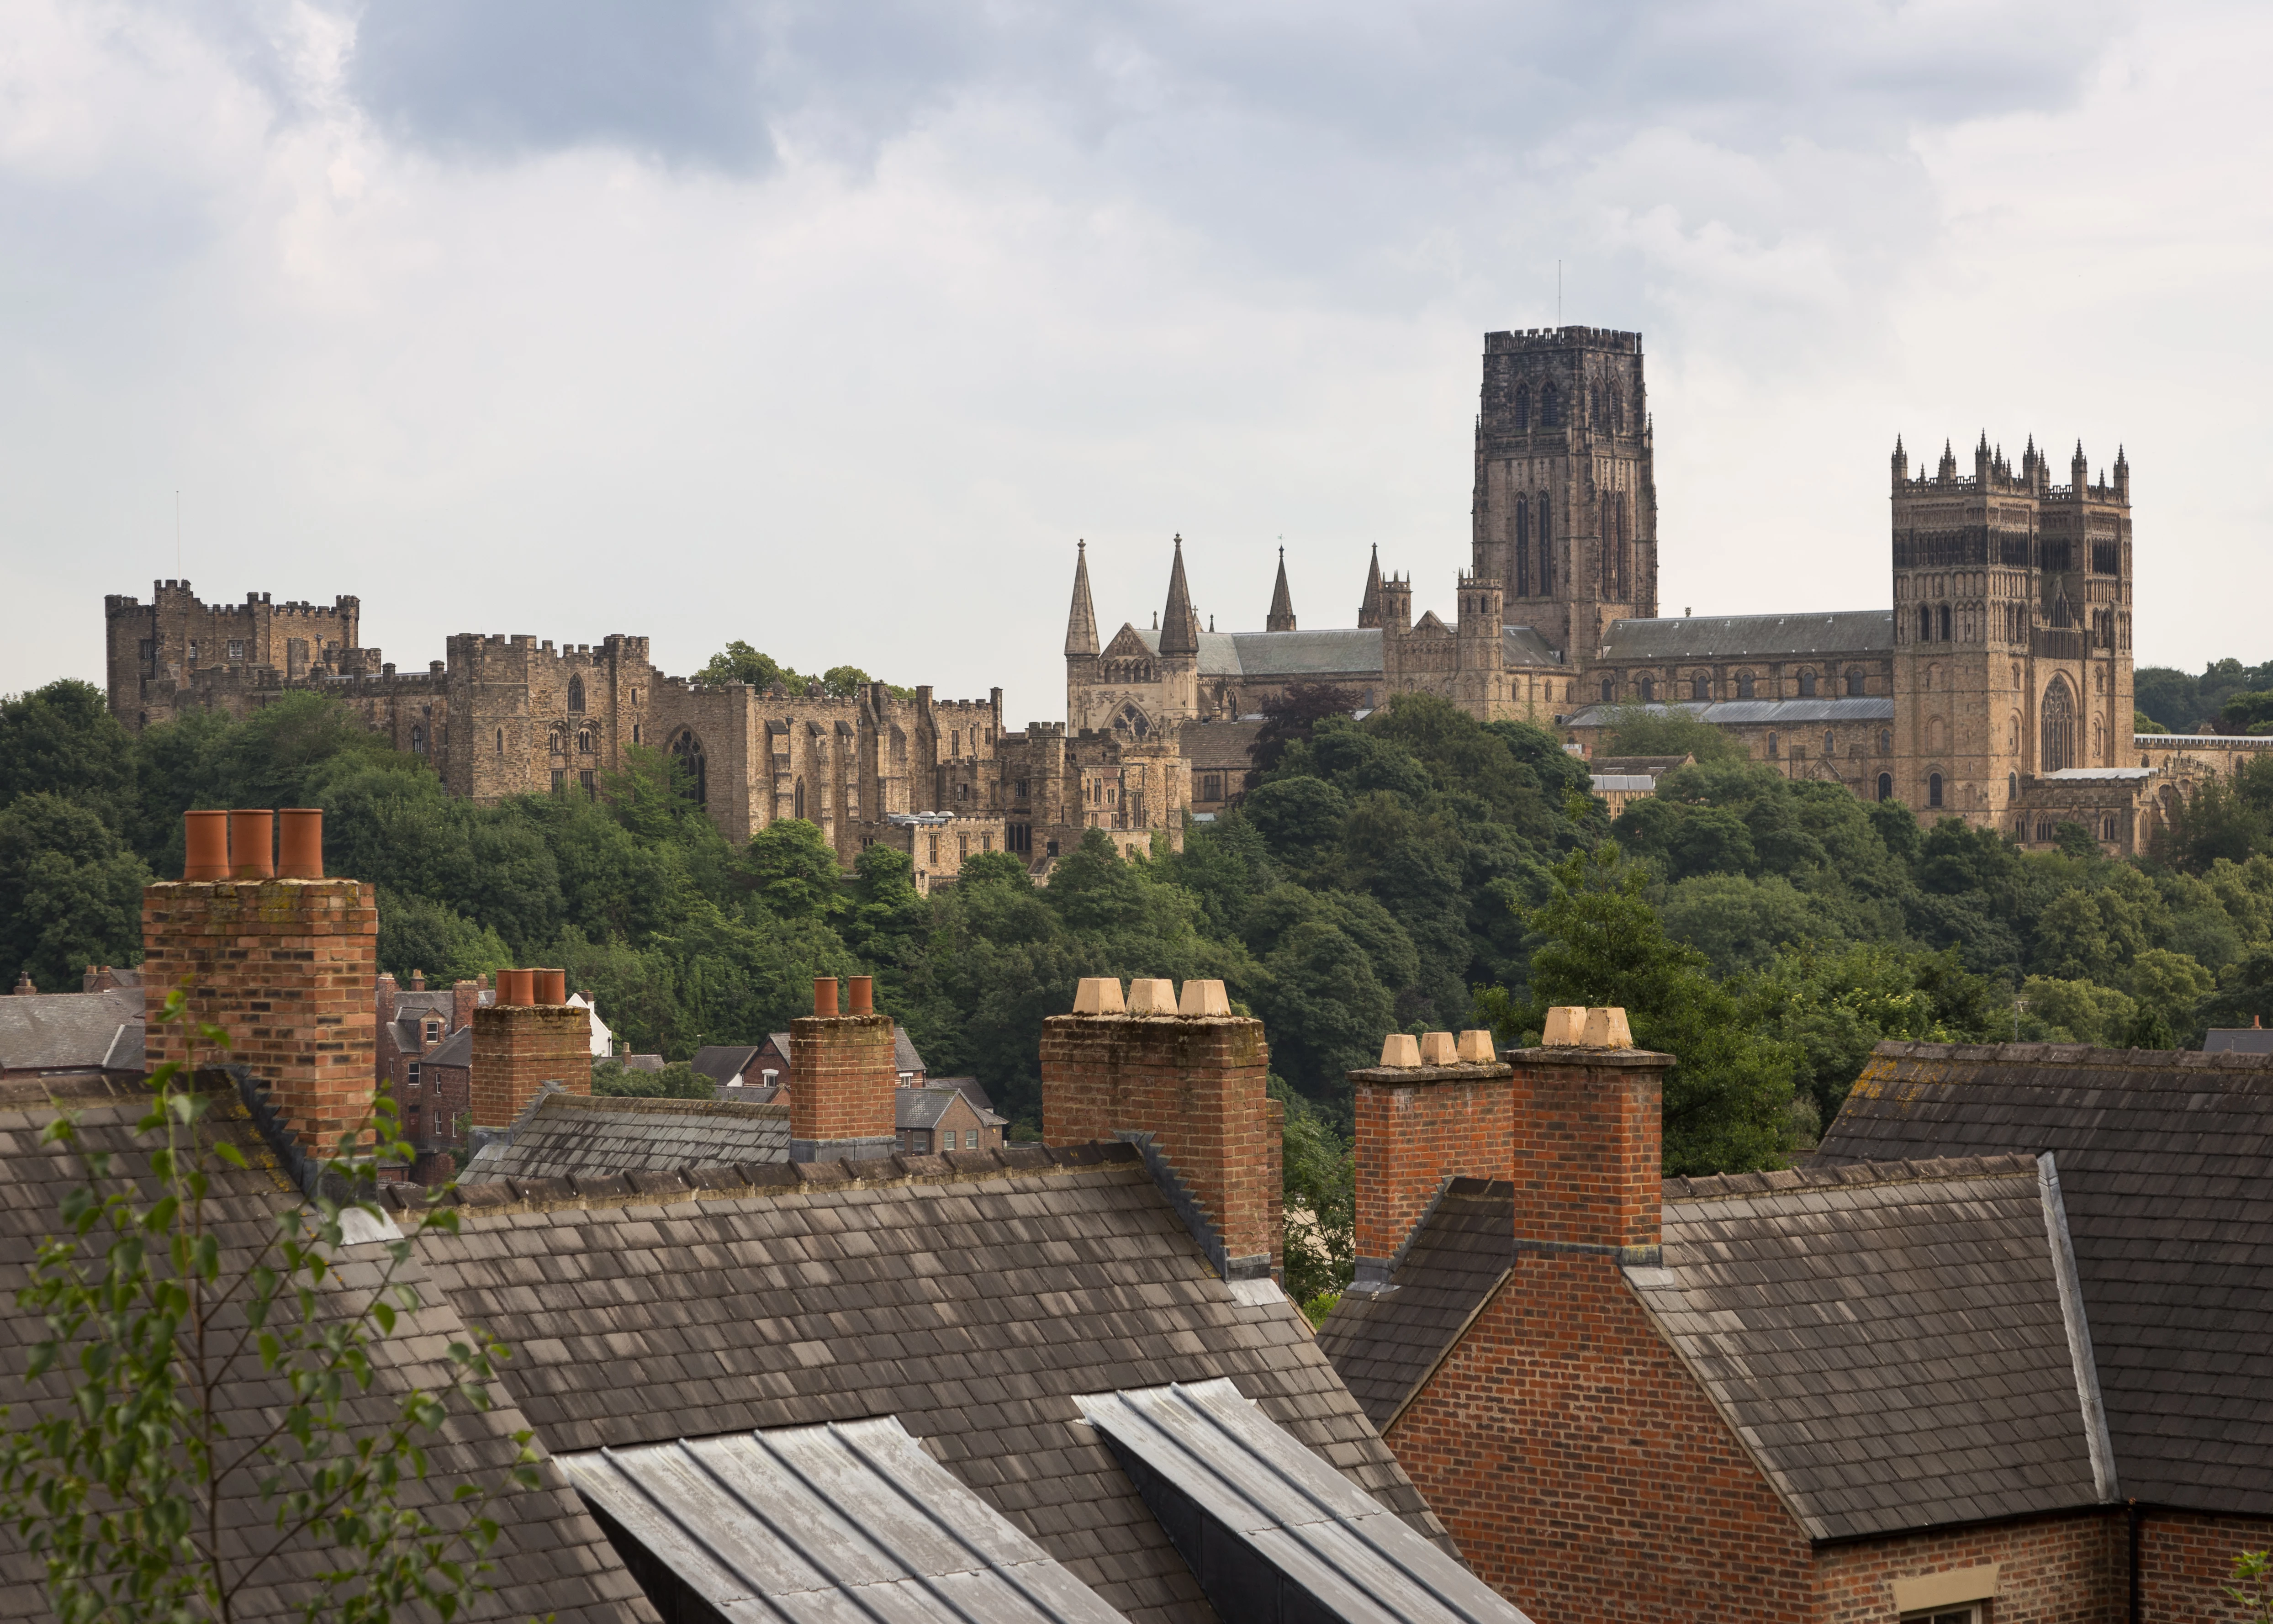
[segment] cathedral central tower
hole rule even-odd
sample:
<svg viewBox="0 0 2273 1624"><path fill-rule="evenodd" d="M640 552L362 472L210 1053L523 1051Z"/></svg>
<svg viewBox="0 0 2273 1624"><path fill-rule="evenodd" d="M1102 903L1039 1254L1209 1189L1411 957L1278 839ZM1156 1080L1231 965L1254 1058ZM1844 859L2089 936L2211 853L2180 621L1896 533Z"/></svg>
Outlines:
<svg viewBox="0 0 2273 1624"><path fill-rule="evenodd" d="M1568 327L1487 335L1476 439L1473 526L1474 574L1501 584L1507 625L1530 627L1573 665L1593 658L1611 620L1657 615L1656 513L1651 434L1639 334Z"/></svg>

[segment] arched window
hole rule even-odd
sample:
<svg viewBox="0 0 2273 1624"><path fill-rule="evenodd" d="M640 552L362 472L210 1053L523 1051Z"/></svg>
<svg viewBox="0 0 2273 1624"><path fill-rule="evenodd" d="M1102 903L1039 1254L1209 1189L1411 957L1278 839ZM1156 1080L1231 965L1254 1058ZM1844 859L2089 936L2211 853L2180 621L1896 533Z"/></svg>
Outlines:
<svg viewBox="0 0 2273 1624"><path fill-rule="evenodd" d="M1932 612L1931 606L1921 605L1918 611L1917 641L1930 643L1932 639Z"/></svg>
<svg viewBox="0 0 2273 1624"><path fill-rule="evenodd" d="M1928 776L1928 806L1938 809L1943 806L1943 778L1938 771Z"/></svg>
<svg viewBox="0 0 2273 1624"><path fill-rule="evenodd" d="M1890 773L1881 772L1877 778L1877 799L1880 801L1888 801L1893 799L1894 788L1894 782Z"/></svg>
<svg viewBox="0 0 2273 1624"><path fill-rule="evenodd" d="M1860 670L1850 669L1845 674L1845 692L1849 696L1860 696L1865 695L1865 676Z"/></svg>
<svg viewBox="0 0 2273 1624"><path fill-rule="evenodd" d="M1952 641L1952 628L1951 611L1947 605L1942 605L1939 611L1939 641L1947 643Z"/></svg>
<svg viewBox="0 0 2273 1624"><path fill-rule="evenodd" d="M1753 674L1749 672L1740 672L1737 678L1737 691L1738 699L1748 700L1753 698L1755 691Z"/></svg>
<svg viewBox="0 0 2273 1624"><path fill-rule="evenodd" d="M1615 683L1613 679L1606 678L1601 681L1601 699L1605 703L1612 702L1615 697Z"/></svg>
<svg viewBox="0 0 2273 1624"><path fill-rule="evenodd" d="M567 710L570 714L581 714L585 709L585 697L584 688L581 676L572 676L568 688Z"/></svg>
<svg viewBox="0 0 2273 1624"><path fill-rule="evenodd" d="M2040 842L2050 843L2056 838L2056 829L2053 820L2047 816L2038 817L2036 827L2036 838Z"/></svg>
<svg viewBox="0 0 2273 1624"><path fill-rule="evenodd" d="M1701 674L1692 679L1692 696L1693 701L1704 702L1709 700L1709 680Z"/></svg>
<svg viewBox="0 0 2273 1624"><path fill-rule="evenodd" d="M1645 676L1640 680L1639 685L1640 698L1644 703L1653 703L1654 699L1654 679Z"/></svg>
<svg viewBox="0 0 2273 1624"><path fill-rule="evenodd" d="M589 727L579 730L577 736L577 748L579 754L588 756L594 753L594 735L592 730Z"/></svg>
<svg viewBox="0 0 2273 1624"><path fill-rule="evenodd" d="M2018 792L2017 771L2008 771L2007 797L2009 801L2017 800Z"/></svg>
<svg viewBox="0 0 2273 1624"><path fill-rule="evenodd" d="M670 752L677 766L682 771L684 786L698 805L707 806L707 762L703 748L691 729L681 729L671 742Z"/></svg>
<svg viewBox="0 0 2273 1624"><path fill-rule="evenodd" d="M804 779L800 778L796 782L794 793L794 817L802 821L806 816L806 786Z"/></svg>
<svg viewBox="0 0 2273 1624"><path fill-rule="evenodd" d="M410 733L410 748L414 755L423 756L426 754L426 735L423 726L413 725Z"/></svg>
<svg viewBox="0 0 2273 1624"><path fill-rule="evenodd" d="M1519 432L1528 432L1529 402L1527 389L1519 387L1514 393L1512 403L1513 429Z"/></svg>
<svg viewBox="0 0 2273 1624"><path fill-rule="evenodd" d="M1542 492L1537 498L1538 590L1541 596L1551 596L1556 590L1551 536L1549 496Z"/></svg>
<svg viewBox="0 0 2273 1624"><path fill-rule="evenodd" d="M1541 406L1542 426L1550 430L1561 426L1561 402L1557 386L1551 381L1545 386L1542 395Z"/></svg>
<svg viewBox="0 0 2273 1624"><path fill-rule="evenodd" d="M1767 756L1772 760L1779 758L1779 742L1777 733L1769 731L1766 738Z"/></svg>
<svg viewBox="0 0 2273 1624"><path fill-rule="evenodd" d="M566 731L561 726L554 726L548 729L548 753L554 756L561 756L566 754Z"/></svg>
<svg viewBox="0 0 2273 1624"><path fill-rule="evenodd" d="M1893 735L1891 730L1882 729L1879 735L1879 752L1882 755L1891 755L1893 751Z"/></svg>
<svg viewBox="0 0 2273 1624"><path fill-rule="evenodd" d="M505 746L503 729L500 726L496 729L495 741L495 753L499 758L504 755Z"/></svg>
<svg viewBox="0 0 2273 1624"><path fill-rule="evenodd" d="M2119 838L2116 816L2111 813L2103 817L2101 839L2112 843Z"/></svg>
<svg viewBox="0 0 2273 1624"><path fill-rule="evenodd" d="M1798 675L1798 693L1801 697L1809 698L1816 696L1817 686L1816 673L1812 671L1802 671Z"/></svg>
<svg viewBox="0 0 2273 1624"><path fill-rule="evenodd" d="M2040 730L2042 771L2049 773L2067 769L2074 764L2074 706L2067 686L2064 680L2055 678L2046 691L2041 711Z"/></svg>
<svg viewBox="0 0 2273 1624"><path fill-rule="evenodd" d="M1827 730L1824 737L1824 755L1827 761L1835 757L1835 739L1833 732Z"/></svg>

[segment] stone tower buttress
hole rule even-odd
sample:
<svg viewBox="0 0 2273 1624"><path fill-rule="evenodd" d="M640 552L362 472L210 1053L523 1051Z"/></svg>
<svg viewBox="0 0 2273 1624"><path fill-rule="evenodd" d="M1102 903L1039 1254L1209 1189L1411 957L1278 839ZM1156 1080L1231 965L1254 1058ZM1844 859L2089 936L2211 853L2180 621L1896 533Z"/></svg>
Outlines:
<svg viewBox="0 0 2273 1624"><path fill-rule="evenodd" d="M1097 725L1085 715L1085 695L1096 681L1100 650L1085 554L1084 540L1077 542L1076 565L1064 650L1067 665L1067 723L1075 731Z"/></svg>

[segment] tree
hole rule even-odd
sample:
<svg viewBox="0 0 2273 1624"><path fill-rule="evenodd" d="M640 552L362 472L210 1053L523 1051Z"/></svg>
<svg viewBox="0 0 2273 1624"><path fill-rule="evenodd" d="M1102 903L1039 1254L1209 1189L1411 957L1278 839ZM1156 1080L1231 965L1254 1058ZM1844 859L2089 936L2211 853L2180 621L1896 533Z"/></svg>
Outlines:
<svg viewBox="0 0 2273 1624"><path fill-rule="evenodd" d="M0 698L0 808L23 794L41 792L57 794L94 812L114 831L125 833L134 805L135 770L133 740L110 713L103 693L83 680L61 680L33 692Z"/></svg>
<svg viewBox="0 0 2273 1624"><path fill-rule="evenodd" d="M743 856L744 880L767 911L785 921L825 918L842 909L842 872L834 852L818 826L808 820L777 819L752 837Z"/></svg>
<svg viewBox="0 0 2273 1624"><path fill-rule="evenodd" d="M72 1112L57 1113L41 1139L81 1164L60 1206L61 1233L41 1244L17 1302L48 1329L30 1349L27 1378L55 1395L0 1434L0 1514L42 1565L48 1603L64 1624L230 1619L246 1587L291 1582L307 1618L371 1624L428 1607L452 1617L484 1583L484 1554L499 1534L485 1502L503 1484L461 1484L447 1523L435 1520L411 1492L454 1409L485 1410L500 1344L479 1331L449 1345L442 1383L407 1392L385 1421L357 1418L375 1375L374 1349L422 1305L405 1274L417 1234L457 1229L454 1207L428 1206L406 1237L383 1242L385 1264L346 1290L336 1262L351 1217L394 1231L370 1194L377 1154L408 1158L388 1103L341 1142L307 1205L275 1213L267 1234L247 1237L228 1197L267 1185L231 1177L249 1165L177 1062L159 1067L132 1155L114 1151ZM243 1542L241 1499L251 1485L273 1536ZM535 1490L537 1459L523 1430L509 1482ZM209 1062L225 1057L229 1040L218 1027L193 1028ZM321 1554L319 1570L281 1568L281 1559L311 1546ZM178 992L156 1020L187 1023Z"/></svg>
<svg viewBox="0 0 2273 1624"><path fill-rule="evenodd" d="M1750 752L1737 738L1677 705L1658 711L1639 703L1616 706L1595 751L1596 756L1692 756L1699 762L1750 760Z"/></svg>
<svg viewBox="0 0 2273 1624"><path fill-rule="evenodd" d="M1354 1163L1353 1148L1310 1103L1274 1074L1268 1081L1269 1094L1282 1106L1282 1196L1286 1289L1315 1321L1322 1320L1334 1297L1347 1287L1354 1270Z"/></svg>
<svg viewBox="0 0 2273 1624"><path fill-rule="evenodd" d="M590 1091L596 1096L710 1100L717 1097L717 1087L709 1078L696 1072L686 1061L671 1062L655 1071L632 1071L619 1059L603 1058L593 1063Z"/></svg>
<svg viewBox="0 0 2273 1624"><path fill-rule="evenodd" d="M784 666L743 640L731 640L722 652L712 657L698 674L699 681L716 685L744 683L764 692L778 686L800 695L814 680Z"/></svg>
<svg viewBox="0 0 2273 1624"><path fill-rule="evenodd" d="M1267 771L1278 766L1290 744L1309 741L1319 722L1332 717L1347 717L1362 703L1361 696L1348 689L1332 684L1294 682L1264 703L1262 710L1264 719L1249 746L1249 757L1258 771Z"/></svg>
<svg viewBox="0 0 2273 1624"><path fill-rule="evenodd" d="M42 791L20 796L0 811L0 979L12 983L19 971L29 973L36 985L48 991L75 989L83 966L92 963L129 965L140 961L140 890L150 876L141 861L91 808Z"/></svg>

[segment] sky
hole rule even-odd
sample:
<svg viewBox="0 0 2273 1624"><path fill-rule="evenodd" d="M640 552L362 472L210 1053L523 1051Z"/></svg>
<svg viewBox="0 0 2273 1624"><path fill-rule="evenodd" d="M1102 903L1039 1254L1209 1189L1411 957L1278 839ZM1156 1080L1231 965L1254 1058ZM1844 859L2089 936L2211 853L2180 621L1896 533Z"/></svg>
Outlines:
<svg viewBox="0 0 2273 1624"><path fill-rule="evenodd" d="M185 575L207 601L360 598L364 641L416 670L464 630L581 643L643 633L665 673L687 673L737 637L806 671L844 664L961 699L1003 688L1010 725L1063 716L1062 635L1076 539L1087 539L1101 630L1152 623L1180 534L1198 611L1227 631L1261 626L1280 545L1303 626L1353 624L1369 547L1448 617L1467 538L1482 335L1563 321L1641 331L1655 425L1662 607L1712 613L1882 606L1888 599L1887 454L2037 443L2133 467L2140 664L2271 658L2262 385L2273 356L2273 124L2262 117L2273 7L2117 0L1752 0L1111 4L382 0L374 4L0 0L0 555L8 605L0 693L102 673L101 598Z"/></svg>

